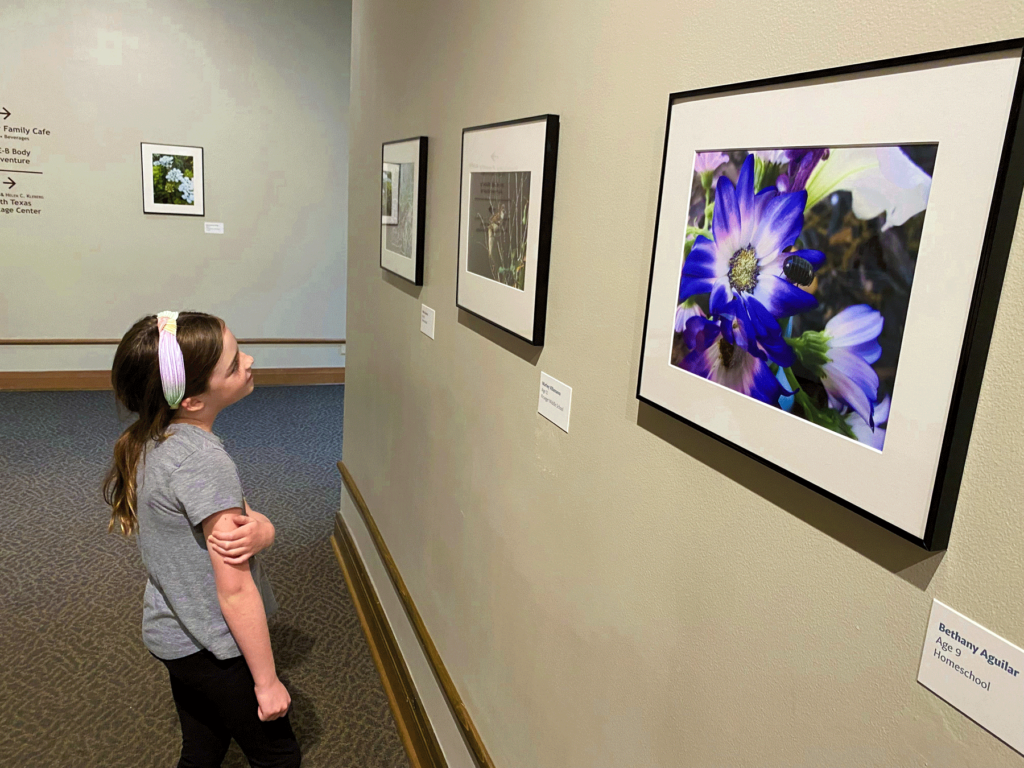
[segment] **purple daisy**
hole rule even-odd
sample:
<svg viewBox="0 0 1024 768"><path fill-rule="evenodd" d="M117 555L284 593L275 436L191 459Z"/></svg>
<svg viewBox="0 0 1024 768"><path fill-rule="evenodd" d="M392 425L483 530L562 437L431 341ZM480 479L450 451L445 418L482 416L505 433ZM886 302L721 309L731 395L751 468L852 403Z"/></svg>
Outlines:
<svg viewBox="0 0 1024 768"><path fill-rule="evenodd" d="M701 307L696 304L682 303L678 305L675 315L675 319L674 328L676 333L682 333L686 326L687 321L693 316L706 317Z"/></svg>
<svg viewBox="0 0 1024 768"><path fill-rule="evenodd" d="M700 152L696 154L694 166L694 171L699 174L710 173L718 169L720 166L728 161L728 155L721 152Z"/></svg>
<svg viewBox="0 0 1024 768"><path fill-rule="evenodd" d="M819 149L791 149L757 150L752 153L766 165L786 166L786 170L778 176L775 184L780 192L796 192L804 189L809 178L819 161L828 158L830 150L826 148Z"/></svg>
<svg viewBox="0 0 1024 768"><path fill-rule="evenodd" d="M700 316L692 316L687 320L684 335L685 344L691 351L680 364L683 369L753 398L772 405L777 405L780 397L788 393L781 385L766 362L761 358L747 351L749 343L744 337L743 325L736 319L724 318L716 322Z"/></svg>
<svg viewBox="0 0 1024 768"><path fill-rule="evenodd" d="M852 411L845 416L845 421L851 429L859 442L869 445L877 450L881 451L885 440L886 430L884 426L888 421L891 402L888 395L874 407L874 420L875 424L873 428L858 414Z"/></svg>
<svg viewBox="0 0 1024 768"><path fill-rule="evenodd" d="M827 360L820 368L821 381L828 395L829 405L837 411L849 406L872 430L876 425L875 413L879 378L872 365L879 359L882 351L878 339L884 324L884 319L881 313L864 304L846 307L826 323L822 335L827 344L826 356Z"/></svg>
<svg viewBox="0 0 1024 768"><path fill-rule="evenodd" d="M695 295L710 294L710 315L730 315L745 325L751 352L756 355L760 346L779 365L790 366L792 357L782 338L777 319L798 314L818 306L815 297L791 282L784 273L784 263L789 256L804 258L815 270L824 263L824 254L815 250L785 250L794 245L802 230L807 192L781 193L773 186L754 194L754 155L747 155L735 185L724 175L717 181L711 239L698 235L683 265L679 296L680 303Z"/></svg>
<svg viewBox="0 0 1024 768"><path fill-rule="evenodd" d="M796 149L786 150L789 163L787 172L779 177L776 182L779 189L785 192L797 192L805 189L809 177L820 161L829 158L830 149L825 148L820 149Z"/></svg>

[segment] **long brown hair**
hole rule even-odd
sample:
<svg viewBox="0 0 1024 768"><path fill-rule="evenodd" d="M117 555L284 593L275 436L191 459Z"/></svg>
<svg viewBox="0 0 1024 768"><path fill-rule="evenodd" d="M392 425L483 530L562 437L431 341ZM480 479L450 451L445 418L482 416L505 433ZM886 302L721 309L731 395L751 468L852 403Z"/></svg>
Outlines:
<svg viewBox="0 0 1024 768"><path fill-rule="evenodd" d="M147 444L154 440L161 442L169 436L166 430L176 412L170 408L163 394L158 357L159 335L156 315L149 315L136 322L120 341L116 351L111 374L111 380L117 402L130 412L138 414L138 418L125 430L115 444L113 462L103 484L103 498L112 509L108 532L118 528L123 535L131 535L138 526L136 475L139 461ZM194 397L207 391L210 379L223 351L224 321L212 315L196 312L180 312L177 321L177 340L182 352L186 377L185 397Z"/></svg>

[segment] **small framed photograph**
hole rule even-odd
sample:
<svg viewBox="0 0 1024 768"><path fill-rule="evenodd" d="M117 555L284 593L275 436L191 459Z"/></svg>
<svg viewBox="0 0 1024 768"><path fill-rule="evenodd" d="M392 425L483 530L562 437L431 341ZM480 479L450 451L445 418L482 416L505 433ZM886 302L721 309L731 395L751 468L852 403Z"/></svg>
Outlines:
<svg viewBox="0 0 1024 768"><path fill-rule="evenodd" d="M671 95L637 394L640 398L927 549L942 549L947 545L1024 179L1024 139L1020 119L1023 41L1016 40L736 85Z"/></svg>
<svg viewBox="0 0 1024 768"><path fill-rule="evenodd" d="M393 163L383 162L381 196L382 225L396 225L398 221L399 202L398 197L400 166Z"/></svg>
<svg viewBox="0 0 1024 768"><path fill-rule="evenodd" d="M201 216L205 215L203 161L203 148L183 146L141 143L141 151L144 213Z"/></svg>
<svg viewBox="0 0 1024 768"><path fill-rule="evenodd" d="M559 126L557 115L540 116L463 130L457 306L492 323L537 347L544 343L546 307Z"/></svg>
<svg viewBox="0 0 1024 768"><path fill-rule="evenodd" d="M423 285L424 245L424 231L426 216L427 151L428 145L427 137L417 137L404 140L384 143L382 147L383 168L382 185L382 213L380 259L381 267L419 285Z"/></svg>

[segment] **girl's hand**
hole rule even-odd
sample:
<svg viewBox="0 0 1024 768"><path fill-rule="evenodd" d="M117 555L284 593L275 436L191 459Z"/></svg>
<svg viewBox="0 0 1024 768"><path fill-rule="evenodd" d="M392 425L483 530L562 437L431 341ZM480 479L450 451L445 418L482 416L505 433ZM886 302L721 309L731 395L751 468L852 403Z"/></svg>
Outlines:
<svg viewBox="0 0 1024 768"><path fill-rule="evenodd" d="M271 684L262 688L258 685L255 686L255 691L258 702L258 718L262 721L268 721L277 719L287 714L291 704L291 698L286 688L280 680L276 678Z"/></svg>
<svg viewBox="0 0 1024 768"><path fill-rule="evenodd" d="M242 564L253 555L270 546L274 539L273 525L263 516L248 515L231 515L230 519L237 527L227 532L217 532L208 537L208 547L223 558L225 562L231 565Z"/></svg>

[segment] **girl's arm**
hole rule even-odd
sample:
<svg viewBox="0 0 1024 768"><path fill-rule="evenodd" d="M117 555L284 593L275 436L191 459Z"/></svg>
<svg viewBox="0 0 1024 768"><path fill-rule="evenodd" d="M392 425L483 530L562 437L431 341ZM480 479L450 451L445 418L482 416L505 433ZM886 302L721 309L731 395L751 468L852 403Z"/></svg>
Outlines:
<svg viewBox="0 0 1024 768"><path fill-rule="evenodd" d="M258 715L261 720L273 720L286 714L291 702L288 692L277 676L262 599L251 575L248 563L230 564L212 548L208 549L213 568L220 606L226 622L248 665L254 679L256 695L259 703ZM215 532L222 532L233 529L232 515L240 514L241 510L237 508L217 512L203 521L204 534L208 538Z"/></svg>
<svg viewBox="0 0 1024 768"><path fill-rule="evenodd" d="M240 565L253 555L268 548L274 543L276 531L273 525L267 517L251 508L244 499L247 515L237 514L229 516L236 528L227 527L227 531L207 536L208 548L215 550L230 565Z"/></svg>

